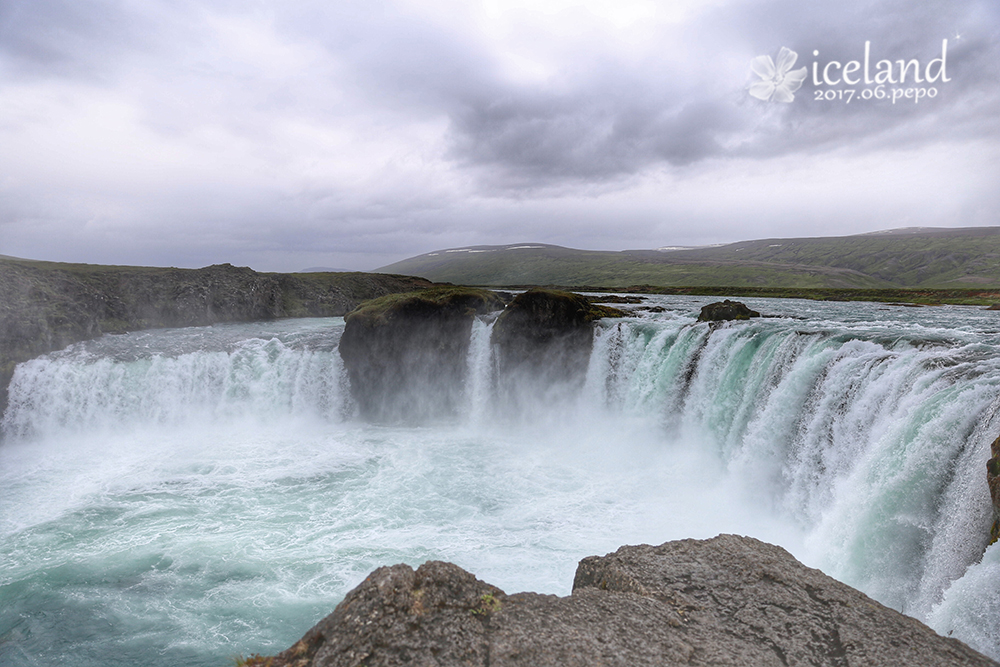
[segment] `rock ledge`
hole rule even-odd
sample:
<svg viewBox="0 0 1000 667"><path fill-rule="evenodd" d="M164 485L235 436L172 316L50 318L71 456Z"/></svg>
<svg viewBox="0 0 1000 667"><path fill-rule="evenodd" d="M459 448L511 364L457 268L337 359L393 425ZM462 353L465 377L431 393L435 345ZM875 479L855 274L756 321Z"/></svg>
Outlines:
<svg viewBox="0 0 1000 667"><path fill-rule="evenodd" d="M380 568L346 596L343 602L290 649L272 658L254 657L243 664L276 667L307 667L416 665L467 666L736 665L884 665L889 666L998 665L956 640L939 636L922 623L885 607L852 588L798 562L786 550L746 537L724 534L709 540L681 540L657 546L626 546L604 557L586 557L579 565L570 597L525 593L509 595L450 563L431 561L414 570L404 564Z"/></svg>

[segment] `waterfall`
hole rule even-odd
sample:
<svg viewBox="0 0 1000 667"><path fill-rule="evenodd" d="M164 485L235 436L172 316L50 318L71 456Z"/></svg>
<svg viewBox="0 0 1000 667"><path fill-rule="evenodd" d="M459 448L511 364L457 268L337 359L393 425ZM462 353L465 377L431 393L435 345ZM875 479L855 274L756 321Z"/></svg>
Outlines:
<svg viewBox="0 0 1000 667"><path fill-rule="evenodd" d="M734 483L743 486L747 499L802 525L807 532L806 545L815 564L896 609L926 619L948 589L983 553L991 517L984 467L990 443L1000 431L1000 367L994 349L978 342L956 345L924 338L815 329L761 322L723 326L685 325L658 329L647 322L604 322L596 333L586 401L597 395L620 411L655 414L667 426L719 453Z"/></svg>
<svg viewBox="0 0 1000 667"><path fill-rule="evenodd" d="M227 350L188 350L175 354L129 352L114 356L113 343L128 346L127 340L105 341L105 345L83 344L18 365L11 383L9 406L3 417L2 428L6 437L39 437L66 431L80 432L196 422L214 422L245 417L265 419L292 415L340 420L350 409L342 362L335 350L297 349L275 338L253 339L236 342Z"/></svg>
<svg viewBox="0 0 1000 667"><path fill-rule="evenodd" d="M316 610L380 563L431 558L453 559L487 578L544 591L581 557L629 541L658 541L725 531L772 531L802 560L996 657L1000 655L999 606L989 594L1000 567L1000 550L986 547L991 508L984 472L990 443L1000 432L1000 331L990 313L958 308L882 310L877 306L763 301L753 307L790 316L724 324L695 323L690 297L658 297L666 312L598 321L584 378L574 389L547 393L532 385L524 403L499 403L498 365L490 340L494 321L483 318L473 322L462 388L461 423L373 426L354 417L347 378L336 347L344 320L317 320L151 332L105 337L21 364L14 373L0 447L0 512L9 549L0 553L0 590L19 581L49 581L35 563L54 536L100 534L100 516L144 516L145 503L176 497L195 516L219 516L219 531L259 530L258 538L284 544L273 569L262 555L256 577L273 582L274 600L319 580L325 592ZM160 545L135 567L153 571L200 602L204 594L184 577L210 580L206 563L197 564L203 538L192 524L170 524L170 506L163 506L165 525L141 539ZM243 558L225 540L212 545L229 563ZM84 441L92 442L86 454L66 455ZM285 506L275 489L294 489ZM121 461L100 462L103 447ZM58 485L75 485L72 493L55 494ZM30 596L18 608L31 617ZM189 627L199 623L191 601ZM259 595L249 583L240 595ZM238 487L241 501L225 500Z"/></svg>
<svg viewBox="0 0 1000 667"><path fill-rule="evenodd" d="M490 342L495 319L488 319L481 316L476 318L473 325L467 359L467 384L465 393L467 401L467 418L471 424L481 424L487 415L491 402L491 394L494 384L495 361Z"/></svg>

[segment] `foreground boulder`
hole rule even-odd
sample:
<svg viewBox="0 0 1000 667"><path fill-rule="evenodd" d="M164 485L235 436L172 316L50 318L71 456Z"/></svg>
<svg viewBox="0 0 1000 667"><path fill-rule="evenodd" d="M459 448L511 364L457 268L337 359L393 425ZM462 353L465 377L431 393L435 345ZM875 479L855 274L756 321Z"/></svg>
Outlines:
<svg viewBox="0 0 1000 667"><path fill-rule="evenodd" d="M612 307L592 303L585 297L574 293L537 288L522 293L514 298L497 320L492 336L499 355L501 376L520 384L526 377L543 378L546 382L582 380L587 367L593 340L593 321L602 317L621 317L626 313Z"/></svg>
<svg viewBox="0 0 1000 667"><path fill-rule="evenodd" d="M718 666L857 665L889 666L992 665L998 664L954 639L941 637L920 622L887 608L854 589L800 563L781 548L746 537L722 535L710 540L683 540L656 546L626 546L607 556L585 558L578 567L570 597L525 593L508 595L452 564L432 561L414 570L405 565L379 568L345 598L343 602L290 649L273 658L255 657L245 663L275 667L385 667L405 664L446 666L503 666L692 665Z"/></svg>
<svg viewBox="0 0 1000 667"><path fill-rule="evenodd" d="M379 422L416 422L457 413L461 406L471 329L476 315L502 309L504 304L499 295L486 290L449 286L413 293L388 295L362 304L345 317L346 325L339 347L349 378L352 394L363 417Z"/></svg>
<svg viewBox="0 0 1000 667"><path fill-rule="evenodd" d="M722 302L713 303L702 307L698 320L700 322L743 320L749 319L755 317L760 317L760 313L752 310L742 303L726 299Z"/></svg>

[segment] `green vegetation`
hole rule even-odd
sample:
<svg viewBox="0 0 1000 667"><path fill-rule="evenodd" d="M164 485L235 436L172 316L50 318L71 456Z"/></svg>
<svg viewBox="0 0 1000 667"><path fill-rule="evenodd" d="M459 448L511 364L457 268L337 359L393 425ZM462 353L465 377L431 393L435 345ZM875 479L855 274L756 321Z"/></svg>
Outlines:
<svg viewBox="0 0 1000 667"><path fill-rule="evenodd" d="M502 309L504 304L501 298L494 292L488 290L461 286L448 285L435 287L417 292L411 292L390 294L363 302L346 316L349 319L373 323L383 322L401 311L411 315L421 312L440 312L444 308L450 309L471 310L476 313Z"/></svg>
<svg viewBox="0 0 1000 667"><path fill-rule="evenodd" d="M631 284L682 285L744 284L749 285L792 285L819 288L826 285L874 287L885 286L883 281L822 267L796 271L793 267L728 265L706 262L688 262L673 264L651 261L625 253L582 251L551 247L537 250L530 249L513 251L488 256L481 254L462 256L448 262L431 263L420 257L393 265L391 269L404 271L435 281L498 287L517 285L594 285L623 286Z"/></svg>
<svg viewBox="0 0 1000 667"><path fill-rule="evenodd" d="M618 289L634 285L650 285L658 287L714 287L822 289L949 289L1000 288L1000 227L981 228L896 230L892 232L844 237L758 240L713 247L670 251L640 250L616 252L577 250L542 244L514 246L484 246L425 254L385 267L381 270L421 276L430 280L482 286L549 285L565 287L587 285Z"/></svg>
<svg viewBox="0 0 1000 667"><path fill-rule="evenodd" d="M470 612L475 615L488 615L494 613L499 612L502 606L500 600L495 597L493 593L486 593L480 596L480 604Z"/></svg>

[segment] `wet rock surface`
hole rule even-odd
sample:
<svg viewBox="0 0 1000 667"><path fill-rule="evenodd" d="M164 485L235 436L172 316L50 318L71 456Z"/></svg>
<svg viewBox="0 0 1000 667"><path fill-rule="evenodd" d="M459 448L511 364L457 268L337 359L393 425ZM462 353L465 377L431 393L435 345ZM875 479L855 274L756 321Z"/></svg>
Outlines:
<svg viewBox="0 0 1000 667"><path fill-rule="evenodd" d="M593 321L602 317L620 317L626 314L621 310L592 303L588 298L574 293L536 288L517 295L498 318L491 337L499 352L501 376L511 377L516 383L525 380L523 376L534 377L542 376L551 381L567 381L580 380L587 367L593 340Z"/></svg>
<svg viewBox="0 0 1000 667"><path fill-rule="evenodd" d="M683 540L656 546L626 546L607 556L585 558L578 566L572 595L565 597L527 593L508 595L452 564L432 561L414 570L404 564L379 568L345 598L341 604L291 648L273 658L259 658L249 663L277 667L316 667L414 665L462 666L736 665L884 665L888 666L997 665L956 640L939 636L920 622L887 608L855 590L799 563L783 549L746 537L724 535L708 540Z"/></svg>
<svg viewBox="0 0 1000 667"><path fill-rule="evenodd" d="M992 544L1000 538L1000 436L991 445L991 457L987 462L987 481L990 493L992 506L992 521L989 544Z"/></svg>
<svg viewBox="0 0 1000 667"><path fill-rule="evenodd" d="M349 376L352 394L362 415L371 421L412 423L456 414L461 408L471 330L475 316L504 308L502 298L491 291L460 287L440 287L416 293L388 296L365 303L347 315L345 330L338 347Z"/></svg>
<svg viewBox="0 0 1000 667"><path fill-rule="evenodd" d="M756 317L760 317L760 313L752 310L742 303L726 299L722 302L716 302L702 307L701 312L698 318L698 322L712 322L721 321L744 320Z"/></svg>
<svg viewBox="0 0 1000 667"><path fill-rule="evenodd" d="M476 316L499 311L491 339L499 355L498 383L501 395L535 403L538 391L552 399L555 391L575 388L583 378L591 352L594 319L626 314L612 307L593 304L585 296L553 290L533 289L516 296L480 289L444 285L417 293L390 296L364 303L346 316L346 325L339 349L350 379L351 391L363 418L382 423L414 423L459 415L463 406L471 329Z"/></svg>

